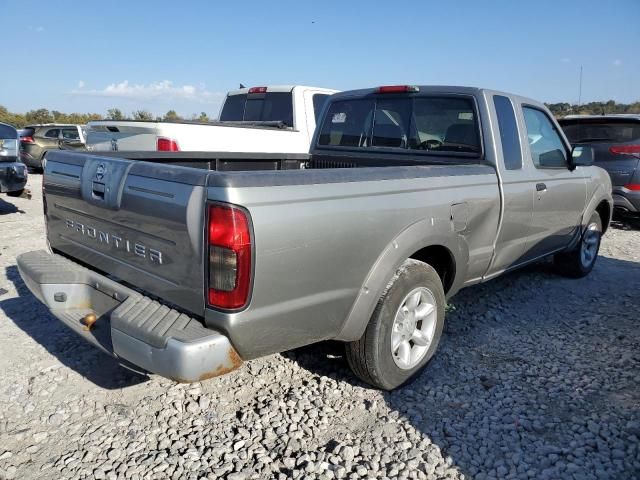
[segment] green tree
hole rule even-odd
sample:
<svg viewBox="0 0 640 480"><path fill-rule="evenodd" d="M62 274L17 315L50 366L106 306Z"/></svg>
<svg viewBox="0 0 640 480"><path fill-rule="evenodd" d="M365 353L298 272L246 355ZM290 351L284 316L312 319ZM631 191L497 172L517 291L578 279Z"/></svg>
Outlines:
<svg viewBox="0 0 640 480"><path fill-rule="evenodd" d="M205 112L201 112L200 116L198 117L198 121L203 122L209 122L210 120L208 116Z"/></svg>
<svg viewBox="0 0 640 480"><path fill-rule="evenodd" d="M116 108L112 108L107 110L107 114L106 118L110 120L125 120L125 117L120 109Z"/></svg>
<svg viewBox="0 0 640 480"><path fill-rule="evenodd" d="M54 116L50 113L48 109L40 108L42 109L28 111L25 115L27 122L32 123L54 123Z"/></svg>
<svg viewBox="0 0 640 480"><path fill-rule="evenodd" d="M183 118L177 114L175 110L170 110L163 116L163 121L170 122L174 122L183 120Z"/></svg>
<svg viewBox="0 0 640 480"><path fill-rule="evenodd" d="M153 114L148 111L144 110L137 110L132 113L133 120L151 121L155 120Z"/></svg>

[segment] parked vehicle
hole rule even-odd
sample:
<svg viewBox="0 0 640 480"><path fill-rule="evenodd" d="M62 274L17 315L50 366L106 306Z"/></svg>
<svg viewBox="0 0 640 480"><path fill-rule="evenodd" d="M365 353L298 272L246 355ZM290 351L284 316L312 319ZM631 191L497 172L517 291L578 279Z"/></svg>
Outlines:
<svg viewBox="0 0 640 480"><path fill-rule="evenodd" d="M559 120L566 136L573 145L593 147L595 164L603 168L609 173L613 186L613 197L615 208L619 211L636 215L640 213L640 115L632 115L615 114L602 116L580 115L572 115Z"/></svg>
<svg viewBox="0 0 640 480"><path fill-rule="evenodd" d="M10 196L19 196L23 194L27 180L27 169L18 159L18 131L12 126L4 123L0 123L0 193L6 193Z"/></svg>
<svg viewBox="0 0 640 480"><path fill-rule="evenodd" d="M41 171L43 164L43 159L49 151L62 149L67 150L84 150L86 138L83 125L61 124L41 124L37 125L30 125L20 130L20 158L27 166Z"/></svg>
<svg viewBox="0 0 640 480"><path fill-rule="evenodd" d="M95 151L196 151L298 153L308 153L317 118L328 97L337 91L322 88L299 86L270 86L239 89L228 93L220 112L220 121L207 123L187 122L118 121L114 120L88 122L88 149Z"/></svg>
<svg viewBox="0 0 640 480"><path fill-rule="evenodd" d="M592 165L591 147L571 147L545 105L516 95L465 87L388 86L336 94L329 99L307 157L280 155L280 160L248 161L237 154L215 153L210 161L203 154L173 153L158 161L157 153L149 153L149 161L52 151L48 158L44 181L48 239L52 252L36 251L18 256L18 268L27 286L62 322L90 342L129 365L182 381L196 381L226 373L246 360L328 339L346 342L346 356L357 377L383 390L398 387L425 366L436 350L443 328L446 300L462 288L497 277L503 273L552 255L560 273L577 278L589 274L596 260L601 236L609 225L612 207L611 184L605 171ZM222 163L226 169L243 171L211 171Z"/></svg>

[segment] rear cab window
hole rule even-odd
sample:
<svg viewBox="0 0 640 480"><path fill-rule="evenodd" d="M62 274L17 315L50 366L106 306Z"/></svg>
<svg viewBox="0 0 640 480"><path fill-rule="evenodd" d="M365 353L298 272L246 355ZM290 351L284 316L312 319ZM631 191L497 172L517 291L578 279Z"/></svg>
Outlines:
<svg viewBox="0 0 640 480"><path fill-rule="evenodd" d="M0 124L0 139L9 139L13 140L18 138L18 134L16 129L13 127L8 125L2 124Z"/></svg>
<svg viewBox="0 0 640 480"><path fill-rule="evenodd" d="M316 124L320 121L320 115L327 101L330 96L329 94L314 94L312 98L314 113Z"/></svg>
<svg viewBox="0 0 640 480"><path fill-rule="evenodd" d="M220 121L264 121L281 122L290 127L293 127L293 101L291 92L267 92L265 93L228 95L224 104L220 116Z"/></svg>
<svg viewBox="0 0 640 480"><path fill-rule="evenodd" d="M461 154L465 156L479 157L482 151L477 114L473 98L462 95L439 95L411 96L392 94L381 94L358 98L338 100L331 103L323 122L318 138L318 146L378 149L415 154L427 153L440 154Z"/></svg>
<svg viewBox="0 0 640 480"><path fill-rule="evenodd" d="M640 141L640 120L634 121L622 119L564 119L559 121L566 136L572 144L579 143L620 143L636 141Z"/></svg>

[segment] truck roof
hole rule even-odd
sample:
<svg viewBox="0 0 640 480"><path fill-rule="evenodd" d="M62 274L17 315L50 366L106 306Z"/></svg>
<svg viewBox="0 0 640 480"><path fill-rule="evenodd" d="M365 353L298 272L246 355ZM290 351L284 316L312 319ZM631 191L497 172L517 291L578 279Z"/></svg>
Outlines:
<svg viewBox="0 0 640 480"><path fill-rule="evenodd" d="M414 87L418 89L415 93L446 94L460 94L478 96L486 94L493 95L502 95L524 103L527 103L542 108L546 108L542 103L534 99L511 93L492 89L477 87L449 85L426 85L404 84L395 84L398 86L407 86ZM345 91L333 94L332 100L343 98L354 97L360 97L378 93L379 86L370 88Z"/></svg>
<svg viewBox="0 0 640 480"><path fill-rule="evenodd" d="M298 88L315 90L331 94L338 92L338 90L331 89L320 87L309 86L299 85L268 85L264 87L267 93L272 92L281 92L285 93L290 92L295 88ZM230 96L234 95L247 94L251 89L257 87L246 87L238 89L229 91L227 95Z"/></svg>
<svg viewBox="0 0 640 480"><path fill-rule="evenodd" d="M24 128L28 128L47 127L68 127L85 126L81 124L76 124L54 123L40 123L38 124L30 124L25 126Z"/></svg>
<svg viewBox="0 0 640 480"><path fill-rule="evenodd" d="M613 118L614 119L623 119L640 120L640 114L604 114L602 115L572 114L564 116L561 120L566 120L589 119L597 119L604 120Z"/></svg>

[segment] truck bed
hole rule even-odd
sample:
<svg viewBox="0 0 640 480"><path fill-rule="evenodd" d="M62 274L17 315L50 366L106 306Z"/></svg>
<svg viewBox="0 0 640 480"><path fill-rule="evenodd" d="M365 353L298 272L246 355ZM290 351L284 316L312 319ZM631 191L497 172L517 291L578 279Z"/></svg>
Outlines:
<svg viewBox="0 0 640 480"><path fill-rule="evenodd" d="M251 358L281 349L283 327L286 331L286 349L337 335L374 261L400 231L423 220L427 207L435 229L459 228L458 240L469 245L450 245L451 250L472 251L474 259L460 278L480 276L490 260L500 209L498 180L493 168L486 165L410 165L350 168L301 168L275 170L274 157L263 171L213 171L208 169L221 164L216 156L188 159L202 164L199 169L171 164L177 160L163 157L157 163L60 151L50 154L45 171L46 211L49 241L53 252L108 275L202 321L205 325L227 334L242 358ZM262 286L254 291L250 307L239 316L214 311L206 307L205 278L208 261L206 239L207 206L210 202L241 205L249 211L256 240L254 283ZM306 284L300 284L291 270L315 273ZM460 222L453 223L451 205L460 202ZM257 316L262 317L268 334L251 327ZM303 162L305 157L280 155L280 161ZM224 161L246 161L248 157L231 159L227 154ZM310 321L299 324L299 318L306 318ZM464 232L474 232L467 240Z"/></svg>

